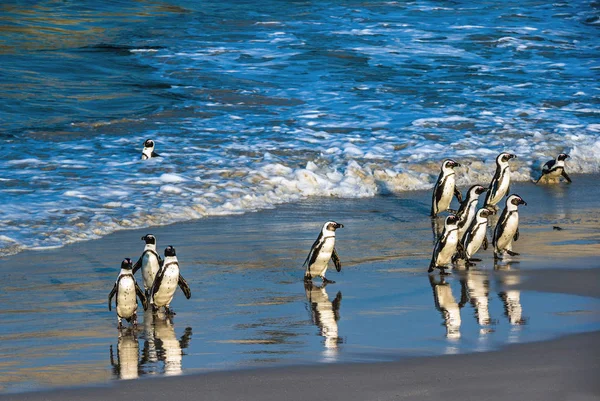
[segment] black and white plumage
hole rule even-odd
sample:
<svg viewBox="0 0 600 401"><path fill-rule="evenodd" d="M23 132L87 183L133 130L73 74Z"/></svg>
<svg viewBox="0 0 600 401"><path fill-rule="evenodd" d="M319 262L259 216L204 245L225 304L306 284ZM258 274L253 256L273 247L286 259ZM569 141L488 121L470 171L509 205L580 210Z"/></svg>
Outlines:
<svg viewBox="0 0 600 401"><path fill-rule="evenodd" d="M475 216L480 195L488 190L480 185L473 185L468 191L465 199L461 204L459 209L456 214L459 220L458 223L459 242L461 240L469 227Z"/></svg>
<svg viewBox="0 0 600 401"><path fill-rule="evenodd" d="M451 159L446 159L442 162L441 171L433 190L432 199L432 206L430 214L434 218L437 214L445 211L449 209L452 198L456 196L458 202L462 202L462 195L455 185L455 173L454 168L460 166L460 164Z"/></svg>
<svg viewBox="0 0 600 401"><path fill-rule="evenodd" d="M116 295L116 310L119 330L122 328L122 320L123 318L137 326L137 299L139 296L145 311L147 308L147 299L135 280L132 271L132 263L129 258L125 258L121 264L121 269L118 277L111 291L108 296L108 305L109 311L111 310L112 298Z"/></svg>
<svg viewBox="0 0 600 401"><path fill-rule="evenodd" d="M174 246L168 246L164 252L164 261L159 270L152 285L150 302L156 310L164 307L166 314L170 316L175 314L170 308L170 304L177 288L179 286L188 300L191 296L191 291L187 283L180 273L180 269Z"/></svg>
<svg viewBox="0 0 600 401"><path fill-rule="evenodd" d="M306 297L310 308L312 321L319 327L321 335L325 338L324 344L326 349L332 350L336 349L342 340L339 336L337 323L340 318L339 310L341 305L342 295L339 291L333 301L330 301L329 297L325 289L326 285L318 286L309 281L305 281L304 284Z"/></svg>
<svg viewBox="0 0 600 401"><path fill-rule="evenodd" d="M461 303L457 302L453 295L450 284L445 281L446 280L444 276L440 277L438 282L436 278L430 275L429 278L431 287L433 291L434 301L436 309L441 312L446 330L446 337L450 339L457 339L461 337L460 328L462 322L460 313L460 309L466 304L468 298L465 292L461 290Z"/></svg>
<svg viewBox="0 0 600 401"><path fill-rule="evenodd" d="M110 360L115 376L122 380L127 380L139 378L139 343L134 329L128 328L128 329L119 331L117 347L117 357L115 361L112 344L110 347Z"/></svg>
<svg viewBox="0 0 600 401"><path fill-rule="evenodd" d="M315 277L320 277L324 283L334 283L334 281L328 280L325 276L329 261L333 260L335 266L337 271L341 271L342 265L338 254L335 248L335 231L339 228L343 228L344 226L334 221L329 221L324 224L318 237L312 246L310 251L303 265L307 267L304 278L305 281L310 281Z"/></svg>
<svg viewBox="0 0 600 401"><path fill-rule="evenodd" d="M155 236L151 234L147 234L141 238L146 244L142 254L133 267L133 274L135 274L141 267L142 271L143 284L146 296L148 299L150 295L149 293L154 281L155 277L163 263L163 261L156 249L156 240Z"/></svg>
<svg viewBox="0 0 600 401"><path fill-rule="evenodd" d="M515 194L512 194L507 198L505 207L499 219L494 231L493 243L494 249L494 255L495 259L502 259L505 254L512 256L520 255L517 253L512 251L512 245L513 241L517 241L519 237L519 231L518 226L519 222L518 205L528 205L521 197Z"/></svg>
<svg viewBox="0 0 600 401"><path fill-rule="evenodd" d="M155 144L153 140L149 139L144 142L144 145L141 157L142 160L146 160L151 158L154 157L160 157L160 155L155 152L154 153Z"/></svg>
<svg viewBox="0 0 600 401"><path fill-rule="evenodd" d="M485 200L484 205L498 211L497 203L501 201L503 197L509 193L510 189L510 166L508 161L518 156L505 152L498 155L496 159L496 170L489 187Z"/></svg>
<svg viewBox="0 0 600 401"><path fill-rule="evenodd" d="M445 223L444 230L441 236L437 241L434 248L428 272L429 273L433 272L435 268L440 269L440 274L445 275L445 269L451 266L453 259L457 251L458 239L458 218L454 215L450 215L446 218Z"/></svg>
<svg viewBox="0 0 600 401"><path fill-rule="evenodd" d="M536 182L536 184L541 181L549 183L552 182L558 182L561 176L569 183L573 182L572 181L566 172L565 167L565 160L570 157L568 154L562 153L557 156L556 160L551 160L545 163L542 169L542 174Z"/></svg>
<svg viewBox="0 0 600 401"><path fill-rule="evenodd" d="M493 212L486 208L480 208L476 213L476 217L471 223L464 236L461 242L463 254L462 256L468 263L474 261L472 258L475 253L483 246L484 251L488 248L487 233L488 218Z"/></svg>

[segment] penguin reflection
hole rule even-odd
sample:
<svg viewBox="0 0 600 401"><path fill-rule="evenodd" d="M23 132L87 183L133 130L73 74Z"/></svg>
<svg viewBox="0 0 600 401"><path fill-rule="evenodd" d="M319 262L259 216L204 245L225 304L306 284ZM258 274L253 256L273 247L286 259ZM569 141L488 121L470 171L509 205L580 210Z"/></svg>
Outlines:
<svg viewBox="0 0 600 401"><path fill-rule="evenodd" d="M497 276L502 290L498 294L504 305L505 312L505 316L507 316L510 324L516 326L525 324L526 320L522 315L522 306L520 300L520 290L514 289L514 286L520 283L520 275L515 272L511 272L511 263L505 263L501 264L495 261L494 270L504 272Z"/></svg>
<svg viewBox="0 0 600 401"><path fill-rule="evenodd" d="M144 348L145 357L150 362L154 362L158 360L164 362L164 374L168 376L178 375L182 373L182 364L183 350L189 346L189 342L192 334L192 329L188 327L180 339L177 339L172 321L167 317L161 318L160 314L153 317L152 329L146 332L147 341Z"/></svg>
<svg viewBox="0 0 600 401"><path fill-rule="evenodd" d="M110 347L110 362L113 368L114 375L123 380L136 379L139 375L139 346L137 337L133 328L120 329L119 332L117 347L117 360L115 361L112 344Z"/></svg>
<svg viewBox="0 0 600 401"><path fill-rule="evenodd" d="M482 272L470 270L465 272L465 277L463 280L467 288L469 300L475 311L475 316L479 325L482 326L487 326L492 323L489 312L489 297L490 285L489 278Z"/></svg>
<svg viewBox="0 0 600 401"><path fill-rule="evenodd" d="M466 292L466 286L461 282L461 301L459 304L454 298L450 284L447 283L444 276L440 276L438 281L434 276L429 275L430 284L433 291L435 306L441 313L444 320L444 325L446 328L446 337L450 339L457 339L461 337L460 329L461 323L460 309L464 306L468 299Z"/></svg>
<svg viewBox="0 0 600 401"><path fill-rule="evenodd" d="M342 296L340 290L333 301L330 301L327 293L325 289L326 285L318 286L309 281L304 283L306 297L309 303L313 323L319 327L320 333L325 339L325 348L328 350L337 350L338 344L343 341L338 335L338 326L337 322L340 317L339 312Z"/></svg>

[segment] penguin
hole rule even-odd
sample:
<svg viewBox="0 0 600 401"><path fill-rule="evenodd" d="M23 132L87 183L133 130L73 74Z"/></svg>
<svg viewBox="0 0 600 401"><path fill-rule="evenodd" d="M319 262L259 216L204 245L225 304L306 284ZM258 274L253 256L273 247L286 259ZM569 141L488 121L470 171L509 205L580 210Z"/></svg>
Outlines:
<svg viewBox="0 0 600 401"><path fill-rule="evenodd" d="M458 227L459 241L461 240L475 217L477 207L479 198L481 194L487 191L487 189L480 185L473 185L468 191L465 200L461 204L459 209L456 214L459 220L458 223Z"/></svg>
<svg viewBox="0 0 600 401"><path fill-rule="evenodd" d="M527 319L523 315L523 308L520 299L520 290L514 288L521 282L520 275L510 271L511 269L510 263L504 264L502 265L495 262L494 269L495 270L502 273L495 275L498 279L501 289L498 293L499 298L502 300L504 307L504 314L508 319L510 325L514 327L526 324Z"/></svg>
<svg viewBox="0 0 600 401"><path fill-rule="evenodd" d="M329 260L332 259L336 269L340 273L342 266L338 254L335 248L335 233L336 229L345 227L334 221L328 221L323 226L320 234L312 246L310 251L306 259L303 264L303 268L306 264L306 269L304 281L311 281L313 277L320 277L325 284L330 283L335 283L335 281L329 280L324 276L327 269Z"/></svg>
<svg viewBox="0 0 600 401"><path fill-rule="evenodd" d="M460 164L451 159L445 159L442 164L440 173L434 188L432 198L432 206L430 214L431 217L435 217L439 213L448 210L452 199L453 195L457 198L458 202L462 204L462 195L455 185L455 173L454 168L460 166Z"/></svg>
<svg viewBox="0 0 600 401"><path fill-rule="evenodd" d="M142 160L146 160L149 159L153 157L160 157L160 155L155 152L154 151L155 143L151 139L147 139L144 143L144 146L141 157Z"/></svg>
<svg viewBox="0 0 600 401"><path fill-rule="evenodd" d="M474 261L481 261L478 259L473 259L472 256L483 246L484 251L488 248L487 231L488 217L494 213L486 208L480 208L477 212L475 218L470 225L465 234L461 242L461 248L463 253L462 257L466 260L467 264L471 264Z"/></svg>
<svg viewBox="0 0 600 401"><path fill-rule="evenodd" d="M536 182L536 184L540 182L543 178L547 182L558 182L561 176L565 178L568 183L572 183L572 181L566 172L565 167L565 160L570 157L568 154L562 153L557 156L556 160L550 160L544 164L542 170L542 174Z"/></svg>
<svg viewBox="0 0 600 401"><path fill-rule="evenodd" d="M517 253L512 251L512 242L518 240L519 236L518 222L519 224L518 205L528 205L521 197L515 194L512 194L507 198L505 207L499 219L494 231L493 242L495 259L502 259L503 255L506 253L511 256L520 255Z"/></svg>
<svg viewBox="0 0 600 401"><path fill-rule="evenodd" d="M489 303L490 281L486 274L472 270L466 272L466 286L467 288L469 301L475 310L475 316L480 327L481 326L487 326L493 323L490 316L489 307ZM479 334L485 334L488 330L482 330Z"/></svg>
<svg viewBox="0 0 600 401"><path fill-rule="evenodd" d="M510 192L510 166L508 162L510 159L517 158L517 155L504 152L497 156L496 161L496 170L491 182L485 199L484 206L492 208L496 211L498 210L497 204L504 196Z"/></svg>
<svg viewBox="0 0 600 401"><path fill-rule="evenodd" d="M440 275L446 275L445 269L450 265L451 266L454 257L457 251L458 239L458 218L454 215L450 215L446 218L445 223L444 230L441 237L437 241L434 248L432 257L428 271L428 273L434 272L434 268L440 269Z"/></svg>
<svg viewBox="0 0 600 401"><path fill-rule="evenodd" d="M157 349L157 354L159 358L164 364L164 374L167 376L181 375L183 371L182 368L183 350L188 347L192 334L192 329L188 326L181 337L177 339L173 324L169 319L162 319L158 318L154 320L154 331L153 336Z"/></svg>
<svg viewBox="0 0 600 401"><path fill-rule="evenodd" d="M176 251L174 247L170 245L164 251L165 259L158 272L152 285L150 302L156 311L163 306L168 317L176 314L170 309L170 304L173 298L177 286L179 286L188 300L191 296L191 291L187 283L181 275L178 261L176 255Z"/></svg>
<svg viewBox="0 0 600 401"><path fill-rule="evenodd" d="M111 312L112 297L116 295L116 308L118 323L118 328L122 329L122 319L125 318L128 322L132 323L134 327L137 327L137 296L140 299L145 311L147 308L147 299L135 280L132 271L132 264L131 259L126 258L122 261L120 273L111 291L108 296L108 307Z"/></svg>
<svg viewBox="0 0 600 401"><path fill-rule="evenodd" d="M340 317L339 311L343 294L339 290L334 300L331 302L325 288L327 284L320 286L315 285L307 280L304 284L306 297L311 311L311 316L313 323L319 327L320 333L325 339L324 343L326 350L335 350L342 341L338 333L338 321Z"/></svg>
<svg viewBox="0 0 600 401"><path fill-rule="evenodd" d="M449 339L458 339L461 337L460 328L462 322L460 313L460 309L466 304L467 300L465 287L461 287L461 301L459 304L454 297L450 284L446 282L444 277L441 277L439 282L433 276L429 276L430 284L433 291L434 301L436 309L441 312L446 330L446 337Z"/></svg>
<svg viewBox="0 0 600 401"><path fill-rule="evenodd" d="M142 254L138 260L134 265L132 271L134 275L141 267L142 271L143 282L146 298L151 298L149 293L157 273L163 263L163 261L156 249L156 239L153 234L148 234L140 238L146 243L146 244Z"/></svg>
<svg viewBox="0 0 600 401"><path fill-rule="evenodd" d="M119 331L117 347L117 358L115 362L112 344L110 347L110 362L113 368L113 372L120 380L127 380L139 378L139 343L134 329L129 328L123 331Z"/></svg>

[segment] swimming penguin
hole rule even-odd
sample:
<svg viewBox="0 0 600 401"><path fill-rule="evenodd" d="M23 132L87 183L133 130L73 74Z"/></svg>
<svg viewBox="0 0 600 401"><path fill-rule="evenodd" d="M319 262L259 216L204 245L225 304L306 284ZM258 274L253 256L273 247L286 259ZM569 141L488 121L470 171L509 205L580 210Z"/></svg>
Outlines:
<svg viewBox="0 0 600 401"><path fill-rule="evenodd" d="M156 310L165 307L165 313L169 316L176 314L170 308L170 304L173 298L177 286L179 286L188 300L191 296L191 291L187 283L181 275L178 261L176 255L175 247L169 246L164 250L165 259L158 272L152 285L150 302Z"/></svg>
<svg viewBox="0 0 600 401"><path fill-rule="evenodd" d="M516 155L504 152L497 156L496 161L496 170L491 182L485 199L484 206L492 208L496 211L498 210L497 204L505 195L509 193L510 187L510 166L508 163L509 160L517 157Z"/></svg>
<svg viewBox="0 0 600 401"><path fill-rule="evenodd" d="M560 153L555 160L551 160L545 163L542 169L542 174L536 182L536 184L540 182L543 178L547 182L558 182L560 176L564 177L568 183L571 183L572 181L568 175L565 170L565 160L570 157L568 154Z"/></svg>
<svg viewBox="0 0 600 401"><path fill-rule="evenodd" d="M454 215L449 215L446 219L444 229L442 236L438 239L434 248L432 257L428 271L429 274L436 268L440 269L440 275L446 275L445 269L451 266L453 258L457 252L458 238L458 218Z"/></svg>
<svg viewBox="0 0 600 401"><path fill-rule="evenodd" d="M154 153L155 142L149 139L144 142L144 147L142 153L141 160L145 160L149 159L153 157L160 157L160 155L155 152Z"/></svg>
<svg viewBox="0 0 600 401"><path fill-rule="evenodd" d="M474 261L481 261L478 259L473 259L472 256L483 246L484 251L488 248L487 231L488 217L494 213L486 208L480 208L477 212L475 218L470 225L465 234L461 242L461 248L463 253L462 257L466 260L467 264L469 264Z"/></svg>
<svg viewBox="0 0 600 401"><path fill-rule="evenodd" d="M434 188L432 198L432 206L430 216L435 217L439 213L448 210L453 196L455 196L460 204L462 201L462 195L455 185L455 173L454 168L461 165L460 164L450 159L445 159L442 164L440 173Z"/></svg>
<svg viewBox="0 0 600 401"><path fill-rule="evenodd" d="M118 328L122 329L122 319L125 318L128 322L132 322L133 326L137 326L137 297L139 297L145 310L147 309L147 299L135 280L132 271L132 262L128 257L122 261L120 273L108 297L108 307L110 312L111 308L112 299L116 294L116 309L118 321Z"/></svg>
<svg viewBox="0 0 600 401"><path fill-rule="evenodd" d="M313 277L321 277L324 283L335 283L334 281L326 279L325 274L330 259L333 261L337 271L340 272L342 267L339 257L335 248L335 233L336 229L345 227L343 225L333 221L329 221L324 224L320 234L312 246L303 266L307 266L304 278L305 281L311 281Z"/></svg>
<svg viewBox="0 0 600 401"><path fill-rule="evenodd" d="M475 215L478 203L479 197L481 194L487 191L487 189L480 185L473 185L468 191L465 200L461 204L459 209L456 214L459 220L458 223L458 227L459 241L461 240L475 217Z"/></svg>
<svg viewBox="0 0 600 401"><path fill-rule="evenodd" d="M133 267L133 275L141 268L142 270L143 283L147 299L150 297L149 292L152 286L155 277L163 262L162 259L156 250L156 239L152 234L148 234L140 238L146 243L143 253Z"/></svg>
<svg viewBox="0 0 600 401"><path fill-rule="evenodd" d="M505 207L499 219L494 231L493 242L495 259L501 259L505 253L511 256L520 255L517 253L512 251L512 242L518 240L519 234L518 223L519 225L518 205L528 205L520 196L513 194L507 198Z"/></svg>

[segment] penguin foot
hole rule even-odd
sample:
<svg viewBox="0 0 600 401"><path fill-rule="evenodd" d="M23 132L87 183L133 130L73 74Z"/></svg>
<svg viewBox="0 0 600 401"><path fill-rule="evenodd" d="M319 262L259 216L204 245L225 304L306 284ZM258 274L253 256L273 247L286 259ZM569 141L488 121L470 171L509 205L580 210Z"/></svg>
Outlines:
<svg viewBox="0 0 600 401"><path fill-rule="evenodd" d="M483 259L475 258L470 258L469 257L468 262L481 262L482 260Z"/></svg>
<svg viewBox="0 0 600 401"><path fill-rule="evenodd" d="M447 272L443 269L440 269L440 276L448 276L452 274Z"/></svg>
<svg viewBox="0 0 600 401"><path fill-rule="evenodd" d="M322 279L324 284L334 284L335 282L335 281L327 279L327 278L323 276Z"/></svg>
<svg viewBox="0 0 600 401"><path fill-rule="evenodd" d="M521 254L519 253L508 250L505 251L511 256L517 256Z"/></svg>

